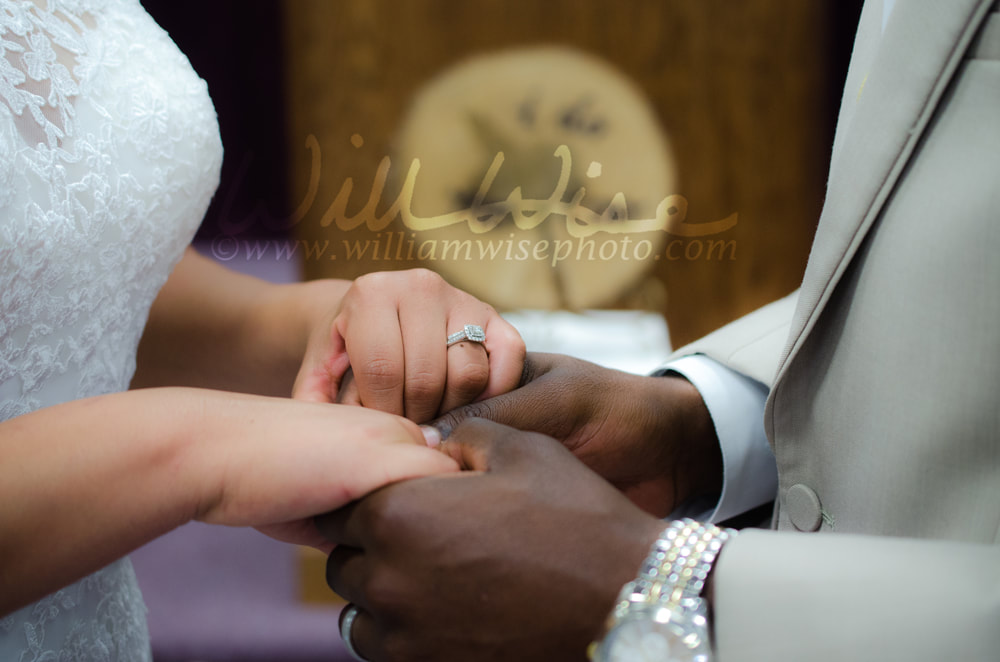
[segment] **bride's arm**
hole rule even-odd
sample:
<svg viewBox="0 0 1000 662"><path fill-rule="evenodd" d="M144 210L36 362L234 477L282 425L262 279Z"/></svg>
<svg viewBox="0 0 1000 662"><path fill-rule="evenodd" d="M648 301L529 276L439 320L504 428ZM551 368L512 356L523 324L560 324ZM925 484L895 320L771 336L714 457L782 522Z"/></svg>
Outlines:
<svg viewBox="0 0 1000 662"><path fill-rule="evenodd" d="M351 285L350 281L330 280L293 285L276 285L229 270L189 248L154 301L140 345L133 387L183 385L278 396L289 396L304 354L311 324L318 323L320 315L337 306ZM330 302L325 310L314 310L308 305L310 300L324 300Z"/></svg>
<svg viewBox="0 0 1000 662"><path fill-rule="evenodd" d="M523 365L524 345L516 331L490 307L444 282L439 276L425 270L371 274L355 281L323 280L291 285L275 285L232 272L189 249L154 303L140 349L134 386L188 385L273 395L293 394L299 399L334 402L348 365L352 365L362 404L422 421L476 398L499 394L517 386ZM469 323L485 327L487 353L469 343L447 351L445 337Z"/></svg>
<svg viewBox="0 0 1000 662"><path fill-rule="evenodd" d="M323 546L310 517L340 506L388 482L457 468L451 459L425 446L419 428L405 419L362 408L325 405L188 388L143 389L86 399L46 408L0 423L0 616L84 576L179 525L193 519L225 525L256 526L272 536L295 543Z"/></svg>

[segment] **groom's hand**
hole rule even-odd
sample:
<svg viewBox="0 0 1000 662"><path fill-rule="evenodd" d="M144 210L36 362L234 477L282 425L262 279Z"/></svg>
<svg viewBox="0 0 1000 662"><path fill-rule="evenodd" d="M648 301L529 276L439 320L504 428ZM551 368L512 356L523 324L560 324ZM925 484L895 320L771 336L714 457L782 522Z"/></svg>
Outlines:
<svg viewBox="0 0 1000 662"><path fill-rule="evenodd" d="M357 503L316 520L322 533L338 545L328 561L328 582L333 589L360 609L350 634L358 654L373 662L388 660L520 660L525 662L582 659L587 644L597 637L620 587L633 577L663 523L638 509L552 439L475 419L457 427L442 447L467 470L449 477L411 480L380 489Z"/></svg>
<svg viewBox="0 0 1000 662"><path fill-rule="evenodd" d="M716 493L721 488L722 466L721 455L711 420L698 391L680 376L645 377L612 370L563 355L529 353L526 359L519 389L454 410L433 423L446 438L457 425L468 418L484 418L523 430L538 432L556 438L588 466L624 492L635 503L652 514L664 517L688 497Z"/></svg>

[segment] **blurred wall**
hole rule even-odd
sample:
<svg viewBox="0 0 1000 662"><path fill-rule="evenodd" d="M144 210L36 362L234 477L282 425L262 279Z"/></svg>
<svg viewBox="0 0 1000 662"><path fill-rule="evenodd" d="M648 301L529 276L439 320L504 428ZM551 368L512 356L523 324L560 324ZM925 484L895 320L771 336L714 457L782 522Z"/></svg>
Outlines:
<svg viewBox="0 0 1000 662"><path fill-rule="evenodd" d="M795 288L802 273L821 203L838 92L837 48L842 36L842 3L789 0L747 0L743 2L660 0L303 0L284 4L291 188L293 200L302 200L310 180L311 160L303 142L313 134L321 147L322 171L317 197L295 231L305 238L328 236L318 222L347 176L354 179L360 203L380 159L391 151L391 140L411 97L436 73L465 55L521 44L555 43L569 45L606 58L638 83L648 95L670 137L679 166L679 193L688 198L690 220L713 221L738 212L739 224L725 236L736 241L736 259L660 260L654 269L669 291L665 308L675 347ZM314 260L306 262L307 275L351 277L372 269L414 266L406 263ZM354 133L364 137L361 149L349 142Z"/></svg>
<svg viewBox="0 0 1000 662"><path fill-rule="evenodd" d="M208 83L219 112L226 152L223 181L201 235L209 239L220 234L264 235L288 231L305 240L330 236L319 222L347 177L355 179L356 199L366 195L380 159L391 152L392 140L412 96L438 72L466 55L519 45L562 43L605 58L641 86L670 138L679 169L678 193L687 198L691 221L715 221L736 212L740 222L724 237L736 241L735 259L660 260L654 270L669 292L664 305L675 347L795 288L801 275L821 203L837 103L861 0L745 0L741 2L668 0L215 0L143 0L144 5L175 39ZM305 275L352 277L369 270L413 266L405 262L305 259ZM306 139L316 138L323 165L316 178ZM311 204L302 206L311 182L317 185ZM360 148L350 142L355 133L365 140Z"/></svg>
<svg viewBox="0 0 1000 662"><path fill-rule="evenodd" d="M199 237L207 239L237 230L252 236L278 236L288 231L282 222L287 213L288 188L284 83L285 72L281 2L272 0L141 0L143 6L168 33L208 85L218 116L225 153L220 185L199 232Z"/></svg>

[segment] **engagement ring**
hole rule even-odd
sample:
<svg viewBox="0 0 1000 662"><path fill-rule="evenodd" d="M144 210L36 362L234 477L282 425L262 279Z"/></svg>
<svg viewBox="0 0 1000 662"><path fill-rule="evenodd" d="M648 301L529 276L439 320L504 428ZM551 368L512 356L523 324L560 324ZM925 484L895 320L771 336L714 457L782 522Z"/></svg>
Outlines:
<svg viewBox="0 0 1000 662"><path fill-rule="evenodd" d="M486 339L485 331L481 326L470 324L466 324L462 330L452 334L447 337L447 348L459 342L468 341L483 344Z"/></svg>

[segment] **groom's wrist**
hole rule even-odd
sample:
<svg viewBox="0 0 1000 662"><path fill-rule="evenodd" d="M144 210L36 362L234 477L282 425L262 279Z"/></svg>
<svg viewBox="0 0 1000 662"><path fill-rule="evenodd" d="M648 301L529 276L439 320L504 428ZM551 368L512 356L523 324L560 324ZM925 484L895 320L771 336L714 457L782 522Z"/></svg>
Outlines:
<svg viewBox="0 0 1000 662"><path fill-rule="evenodd" d="M672 473L679 503L691 498L709 494L718 494L722 487L723 464L721 451L711 417L700 393L694 385L682 376L675 373L669 373L663 376L644 378L651 389L651 407L658 412L657 426L650 437L669 447L671 459L669 469Z"/></svg>

